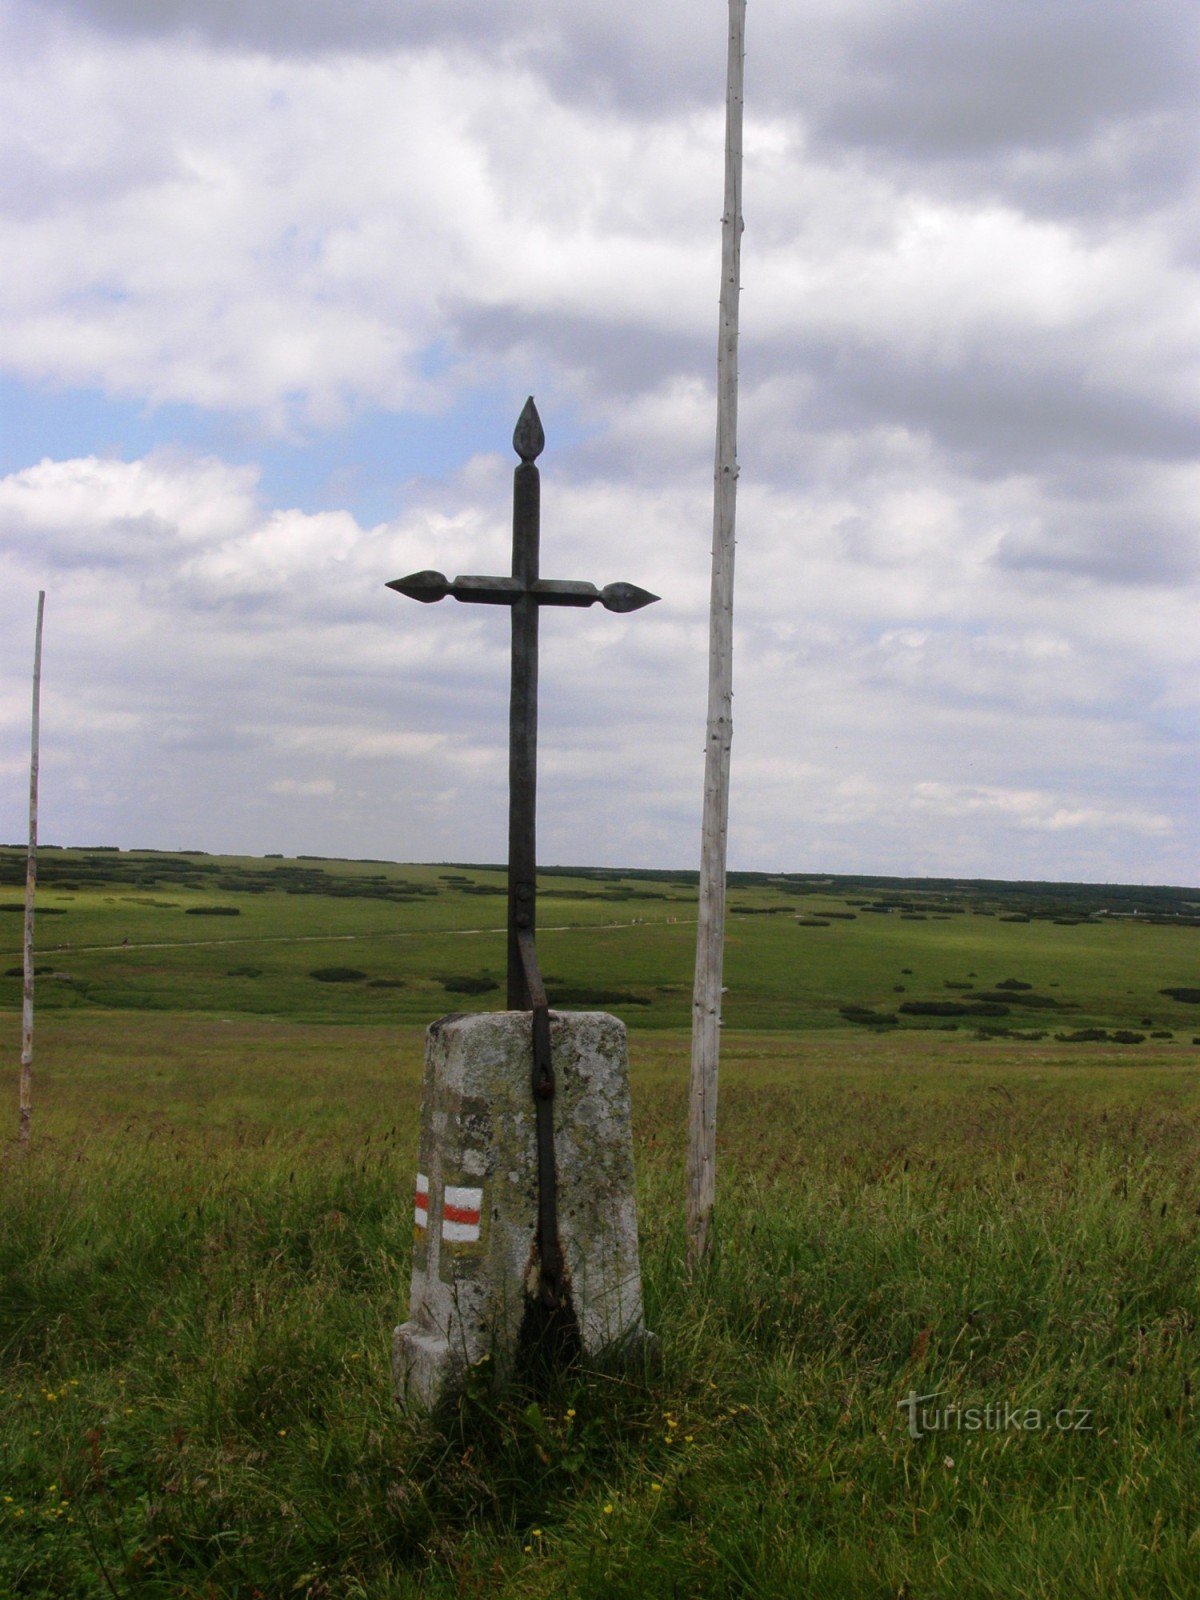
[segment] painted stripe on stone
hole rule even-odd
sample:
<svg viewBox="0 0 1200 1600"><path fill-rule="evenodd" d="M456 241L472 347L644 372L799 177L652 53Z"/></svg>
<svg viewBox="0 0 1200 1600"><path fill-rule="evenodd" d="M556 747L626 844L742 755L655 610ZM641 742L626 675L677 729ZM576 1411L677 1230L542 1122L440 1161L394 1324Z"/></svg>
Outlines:
<svg viewBox="0 0 1200 1600"><path fill-rule="evenodd" d="M428 1224L429 1189L429 1179L426 1174L417 1173L414 1201L414 1224L419 1227L427 1228Z"/></svg>
<svg viewBox="0 0 1200 1600"><path fill-rule="evenodd" d="M447 1185L444 1192L443 1207L442 1236L448 1242L474 1242L479 1239L483 1188Z"/></svg>

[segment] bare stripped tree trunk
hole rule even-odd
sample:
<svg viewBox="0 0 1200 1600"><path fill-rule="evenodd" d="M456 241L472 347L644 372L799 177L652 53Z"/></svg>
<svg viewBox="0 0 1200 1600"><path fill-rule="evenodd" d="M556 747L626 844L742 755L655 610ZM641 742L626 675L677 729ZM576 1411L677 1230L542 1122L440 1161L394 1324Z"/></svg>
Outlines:
<svg viewBox="0 0 1200 1600"><path fill-rule="evenodd" d="M687 1230L689 1262L695 1264L711 1250L711 1219L715 1197L716 1121L725 911L727 823L732 725L732 625L737 467L737 369L740 274L744 33L746 0L729 0L729 25L724 198L718 366L708 705L696 961L693 999L689 1126Z"/></svg>
<svg viewBox="0 0 1200 1600"><path fill-rule="evenodd" d="M26 1150L31 1142L33 1040L34 1032L34 967L33 934L37 857L37 812L39 757L40 691L42 637L45 591L39 591L35 637L32 701L29 825L24 923L23 1007L22 1048L19 1093L19 1143Z"/></svg>

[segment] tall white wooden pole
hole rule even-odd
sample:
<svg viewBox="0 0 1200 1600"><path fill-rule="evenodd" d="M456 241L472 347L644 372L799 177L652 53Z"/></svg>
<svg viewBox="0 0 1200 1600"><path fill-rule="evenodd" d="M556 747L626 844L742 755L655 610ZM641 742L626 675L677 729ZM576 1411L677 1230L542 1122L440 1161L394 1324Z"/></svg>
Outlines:
<svg viewBox="0 0 1200 1600"><path fill-rule="evenodd" d="M39 591L37 609L33 678L29 816L29 825L24 922L23 1011L22 1047L19 1092L19 1143L28 1149L31 1139L33 1034L34 1030L34 967L33 934L37 854L37 813L39 756L40 688L43 620L45 592Z"/></svg>
<svg viewBox="0 0 1200 1600"><path fill-rule="evenodd" d="M726 116L725 175L717 378L717 427L715 456L708 707L690 1081L687 1224L689 1261L696 1263L711 1251L711 1213L715 1197L716 1122L725 909L727 824L732 724L732 622L737 474L738 324L740 278L744 32L746 0L730 0Z"/></svg>

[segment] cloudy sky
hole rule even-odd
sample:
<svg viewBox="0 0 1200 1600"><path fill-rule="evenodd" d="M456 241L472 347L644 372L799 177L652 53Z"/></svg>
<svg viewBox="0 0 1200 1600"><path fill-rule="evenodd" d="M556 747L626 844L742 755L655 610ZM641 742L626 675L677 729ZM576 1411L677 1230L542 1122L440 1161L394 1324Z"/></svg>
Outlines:
<svg viewBox="0 0 1200 1600"><path fill-rule="evenodd" d="M550 576L642 583L664 598L641 614L544 613L539 853L543 862L692 866L697 859L704 722L726 24L721 0L0 0L0 706L3 840L25 835L30 663L37 589L47 589L41 835L49 842L440 860L502 860L505 851L507 614L487 608L412 605L383 586L411 569L506 570L513 422L530 391L543 415L543 571ZM1200 879L1200 174L1196 153L1200 7L1182 0L750 0L748 14L732 867L1198 883Z"/></svg>

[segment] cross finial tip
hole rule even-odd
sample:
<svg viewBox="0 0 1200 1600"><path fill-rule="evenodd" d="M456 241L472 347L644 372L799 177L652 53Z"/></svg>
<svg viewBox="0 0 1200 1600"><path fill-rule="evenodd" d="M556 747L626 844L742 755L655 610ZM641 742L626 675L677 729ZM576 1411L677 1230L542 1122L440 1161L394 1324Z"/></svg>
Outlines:
<svg viewBox="0 0 1200 1600"><path fill-rule="evenodd" d="M524 463L533 463L545 447L545 437L542 425L533 397L529 396L518 419L513 437L513 448Z"/></svg>

